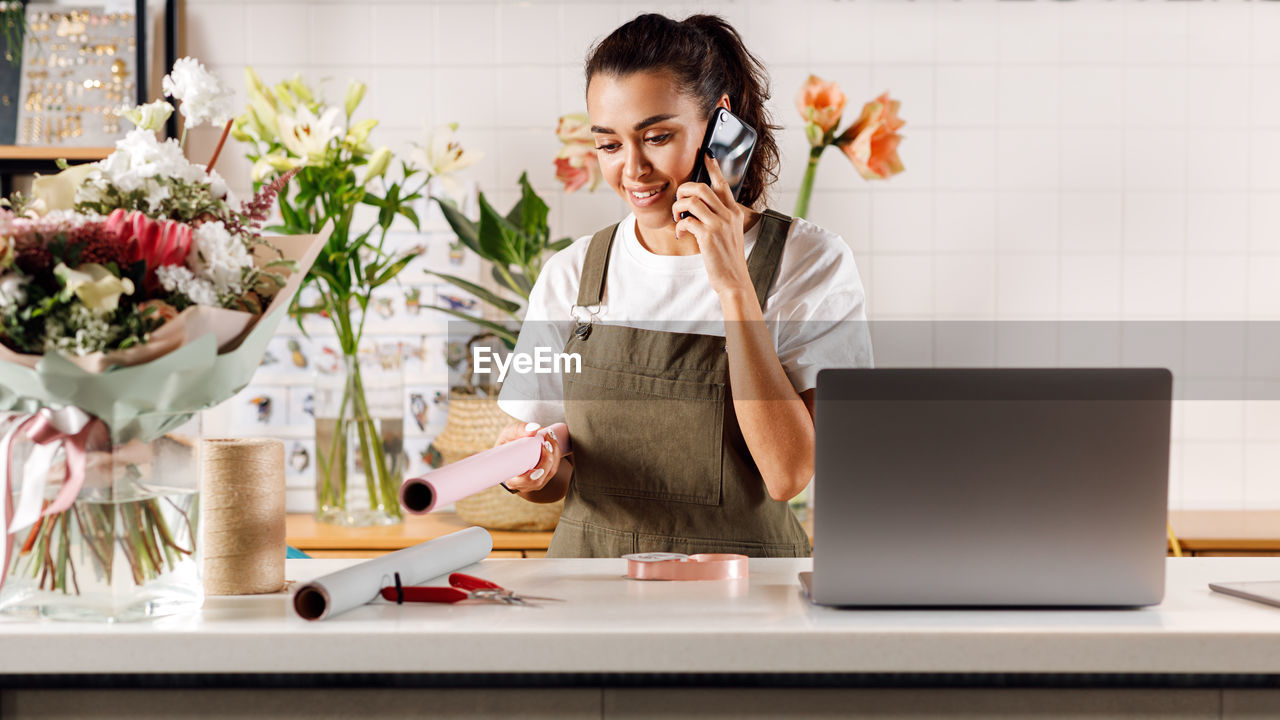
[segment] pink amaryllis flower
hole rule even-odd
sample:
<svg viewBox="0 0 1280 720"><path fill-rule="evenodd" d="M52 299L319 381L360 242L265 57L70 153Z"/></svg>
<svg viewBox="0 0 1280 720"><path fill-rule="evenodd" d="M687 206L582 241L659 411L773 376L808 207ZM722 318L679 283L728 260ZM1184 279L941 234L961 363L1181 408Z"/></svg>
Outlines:
<svg viewBox="0 0 1280 720"><path fill-rule="evenodd" d="M192 246L193 230L190 225L172 220L159 220L148 217L141 212L117 209L112 211L104 222L104 230L127 247L127 259L131 263L141 260L145 261L148 279L152 277L156 268L167 265L183 265Z"/></svg>
<svg viewBox="0 0 1280 720"><path fill-rule="evenodd" d="M582 113L569 113L559 118L556 134L564 145L555 158L556 179L563 183L566 192L573 192L586 185L589 192L596 188L602 178L588 117Z"/></svg>
<svg viewBox="0 0 1280 720"><path fill-rule="evenodd" d="M867 179L885 179L904 170L897 151L902 138L897 132L905 123L897 114L900 102L891 99L887 92L866 104L859 119L834 141L851 161L861 176Z"/></svg>
<svg viewBox="0 0 1280 720"><path fill-rule="evenodd" d="M836 82L829 82L811 74L797 94L795 101L797 109L806 122L806 135L812 146L817 147L825 144L828 133L832 132L839 123L847 100L846 96Z"/></svg>

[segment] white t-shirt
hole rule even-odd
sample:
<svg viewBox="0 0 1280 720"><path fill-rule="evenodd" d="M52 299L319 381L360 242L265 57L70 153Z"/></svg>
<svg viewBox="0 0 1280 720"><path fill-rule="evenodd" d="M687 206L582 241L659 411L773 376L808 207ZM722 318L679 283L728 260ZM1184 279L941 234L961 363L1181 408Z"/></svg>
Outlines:
<svg viewBox="0 0 1280 720"><path fill-rule="evenodd" d="M871 367L872 350L865 320L865 295L851 250L840 236L802 219L794 219L790 227L777 273L766 300L763 316L771 332L781 364L797 393L815 387L818 370L827 367ZM594 322L675 332L688 332L724 336L724 320L720 300L712 288L701 254L682 256L656 255L643 247L636 236L634 215L628 215L620 224L610 252L601 307L591 308ZM527 312L514 353L562 353L575 323L573 315L590 238L588 234L548 259L531 291ZM500 409L516 418L545 425L565 421L561 375L552 373L516 372L513 364L503 383L498 402ZM744 235L745 253L749 256L765 220L762 216Z"/></svg>

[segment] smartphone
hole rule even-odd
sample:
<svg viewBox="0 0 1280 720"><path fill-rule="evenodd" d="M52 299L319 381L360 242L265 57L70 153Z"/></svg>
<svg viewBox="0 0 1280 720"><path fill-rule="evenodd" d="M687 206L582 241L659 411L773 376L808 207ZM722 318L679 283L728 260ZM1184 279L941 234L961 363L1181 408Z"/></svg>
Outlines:
<svg viewBox="0 0 1280 720"><path fill-rule="evenodd" d="M756 143L756 131L727 109L717 108L712 114L695 164L691 181L710 185L710 178L704 163L708 149L714 155L736 201L746 176L746 171ZM682 212L680 218L688 217L688 212Z"/></svg>

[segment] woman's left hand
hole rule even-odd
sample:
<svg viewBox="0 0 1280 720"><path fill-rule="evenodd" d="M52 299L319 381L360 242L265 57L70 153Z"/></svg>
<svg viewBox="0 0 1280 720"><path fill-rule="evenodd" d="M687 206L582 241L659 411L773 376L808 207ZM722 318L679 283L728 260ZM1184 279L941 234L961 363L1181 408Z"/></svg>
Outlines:
<svg viewBox="0 0 1280 720"><path fill-rule="evenodd" d="M719 296L727 291L751 290L752 286L745 259L744 228L747 211L736 201L716 159L709 156L704 158L712 186L699 182L685 182L678 187L676 193L677 198L672 207L678 237L684 233L691 233L696 239L713 289ZM689 212L689 217L680 219L681 212Z"/></svg>

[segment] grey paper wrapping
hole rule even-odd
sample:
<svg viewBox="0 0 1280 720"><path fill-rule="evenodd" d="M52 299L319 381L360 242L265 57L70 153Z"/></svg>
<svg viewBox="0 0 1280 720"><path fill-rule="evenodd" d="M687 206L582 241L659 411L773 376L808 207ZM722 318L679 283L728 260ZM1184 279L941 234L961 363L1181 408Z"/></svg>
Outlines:
<svg viewBox="0 0 1280 720"><path fill-rule="evenodd" d="M137 364L115 367L99 372L90 370L58 353L44 354L32 368L19 361L0 362L0 411L31 413L42 407L76 406L103 420L111 430L113 443L122 444L134 439L147 443L186 421L193 413L213 406L233 396L250 383L272 336L283 318L307 270L324 244L325 235L273 237L287 258L297 261L299 266L260 317L243 334L220 347L215 333L204 334L159 357Z"/></svg>
<svg viewBox="0 0 1280 720"><path fill-rule="evenodd" d="M471 527L417 545L375 558L316 579L295 589L291 604L297 614L305 620L322 620L363 605L378 597L382 588L394 584L394 575L398 572L404 585L413 585L449 573L484 559L492 550L492 536L481 527Z"/></svg>

